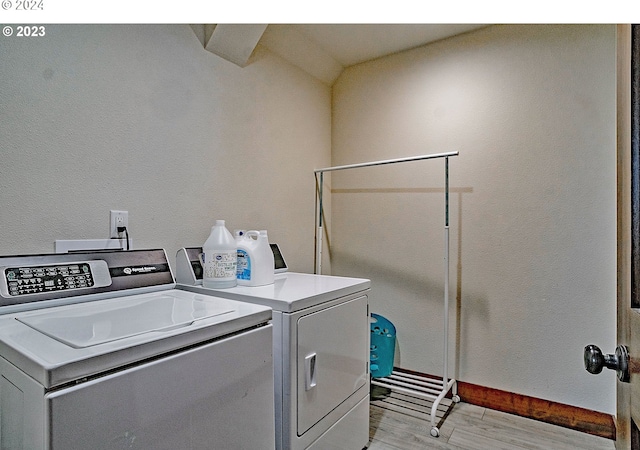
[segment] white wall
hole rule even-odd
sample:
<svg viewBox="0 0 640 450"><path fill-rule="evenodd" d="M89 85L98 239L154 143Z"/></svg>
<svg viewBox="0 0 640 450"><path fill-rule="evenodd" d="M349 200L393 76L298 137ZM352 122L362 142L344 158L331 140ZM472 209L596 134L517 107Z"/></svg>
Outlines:
<svg viewBox="0 0 640 450"><path fill-rule="evenodd" d="M313 268L314 190L313 169L330 163L330 88L260 47L249 65L243 69L204 50L189 25L47 25L45 38L3 38L0 47L0 238L0 254L52 252L55 239L108 238L110 208L129 211L129 229L136 248L166 248L172 265L178 248L203 244L215 219L226 219L228 228L267 228L271 242L278 242L293 270L311 272Z"/></svg>
<svg viewBox="0 0 640 450"><path fill-rule="evenodd" d="M347 69L334 86L332 165L458 150L461 155L451 159L451 331L453 375L463 381L615 414L615 374L611 370L596 377L584 371L582 354L585 344L596 343L609 353L615 348L616 239L615 232L615 26L547 26L515 25L492 27ZM389 318L398 328L397 366L438 375L442 373L443 261L443 161L430 161L334 173L328 182L332 188L332 274L371 277L373 286L371 310Z"/></svg>

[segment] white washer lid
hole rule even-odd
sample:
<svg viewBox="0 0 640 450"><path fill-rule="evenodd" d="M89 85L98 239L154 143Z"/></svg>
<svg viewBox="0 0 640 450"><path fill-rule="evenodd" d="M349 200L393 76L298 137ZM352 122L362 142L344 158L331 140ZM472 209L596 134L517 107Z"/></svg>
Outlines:
<svg viewBox="0 0 640 450"><path fill-rule="evenodd" d="M152 358L268 323L273 313L269 307L173 289L153 293L141 294L16 313L0 316L0 355L5 359L47 388L56 386ZM116 319L127 323L107 325L106 319ZM77 329L63 331L63 325ZM125 301L131 304L131 309L124 306ZM109 331L109 326L116 328L117 332Z"/></svg>
<svg viewBox="0 0 640 450"><path fill-rule="evenodd" d="M227 302L221 303L213 297L198 296L188 299L178 298L173 293L155 295L151 297L145 296L134 299L128 298L121 298L108 302L95 302L78 304L70 308L64 308L53 311L39 311L15 319L58 341L75 348L85 348L150 332L163 332L192 325L197 320L234 312L234 308Z"/></svg>
<svg viewBox="0 0 640 450"><path fill-rule="evenodd" d="M370 280L366 279L287 272L289 273L276 274L274 283L269 285L252 287L248 286L237 286L232 288L218 289L205 288L201 285L194 285L176 284L177 288L195 292L205 293L235 300L268 306L277 311L286 312L294 312L348 295L369 289L371 284Z"/></svg>

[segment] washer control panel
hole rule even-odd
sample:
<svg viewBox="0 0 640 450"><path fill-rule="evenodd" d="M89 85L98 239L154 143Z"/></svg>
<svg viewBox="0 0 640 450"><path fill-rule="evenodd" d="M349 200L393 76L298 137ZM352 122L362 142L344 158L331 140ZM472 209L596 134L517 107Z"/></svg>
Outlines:
<svg viewBox="0 0 640 450"><path fill-rule="evenodd" d="M108 266L105 261L94 260L77 262L56 264L2 267L3 278L0 288L4 296L14 297L18 296L48 293L62 291L72 291L96 287L109 286L111 282Z"/></svg>

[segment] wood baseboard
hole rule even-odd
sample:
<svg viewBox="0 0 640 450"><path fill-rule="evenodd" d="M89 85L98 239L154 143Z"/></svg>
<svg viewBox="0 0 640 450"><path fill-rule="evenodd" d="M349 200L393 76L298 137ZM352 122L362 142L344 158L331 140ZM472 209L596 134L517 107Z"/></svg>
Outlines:
<svg viewBox="0 0 640 450"><path fill-rule="evenodd" d="M608 414L578 407L536 398L460 381L457 381L457 393L464 402L498 411L504 412L564 427L613 440L616 440L616 428L614 416ZM398 368L393 368L396 370L428 377L437 378L433 376L409 370Z"/></svg>
<svg viewBox="0 0 640 450"><path fill-rule="evenodd" d="M608 414L546 400L486 387L464 382L458 381L458 393L462 401L472 404L557 425L613 440L616 440L616 430L614 417Z"/></svg>

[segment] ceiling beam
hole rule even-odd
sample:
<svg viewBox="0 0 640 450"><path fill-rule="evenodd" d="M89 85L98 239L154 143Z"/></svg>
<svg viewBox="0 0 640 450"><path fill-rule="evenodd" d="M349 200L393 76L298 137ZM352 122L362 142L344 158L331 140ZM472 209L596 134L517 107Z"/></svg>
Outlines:
<svg viewBox="0 0 640 450"><path fill-rule="evenodd" d="M266 24L220 24L214 25L207 24L202 26L194 25L190 26L203 44L205 49L241 67L246 67L251 56L267 26Z"/></svg>

